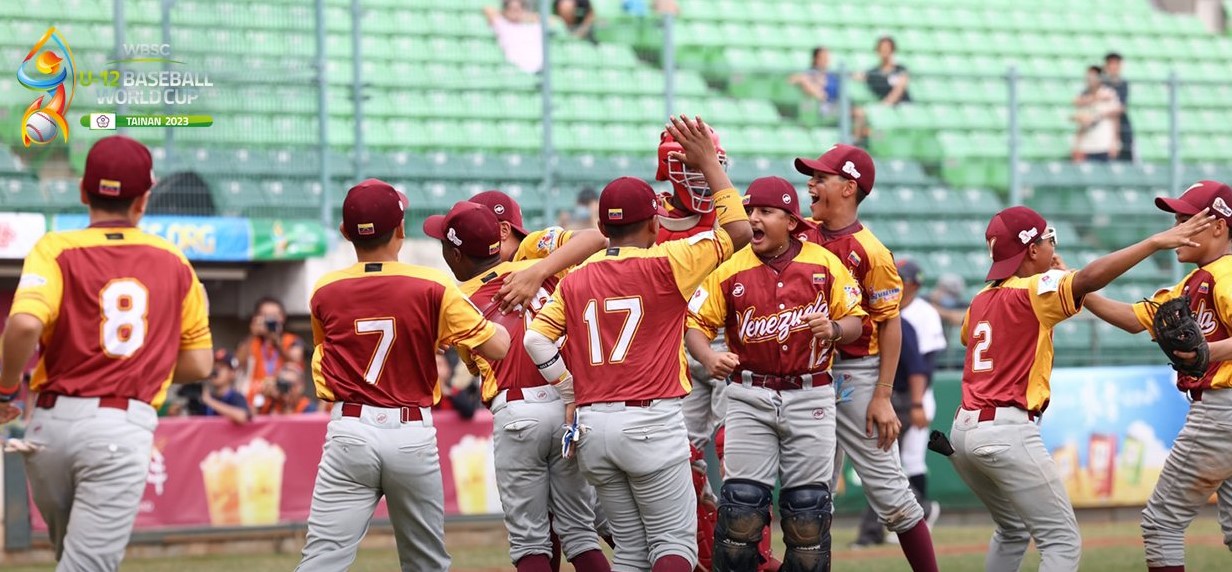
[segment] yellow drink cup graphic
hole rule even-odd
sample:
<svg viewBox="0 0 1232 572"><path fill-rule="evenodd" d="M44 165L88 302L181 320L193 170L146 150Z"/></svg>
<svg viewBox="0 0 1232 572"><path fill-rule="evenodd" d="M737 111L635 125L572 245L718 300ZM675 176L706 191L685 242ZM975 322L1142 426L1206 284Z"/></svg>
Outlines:
<svg viewBox="0 0 1232 572"><path fill-rule="evenodd" d="M239 506L238 483L238 470L235 453L231 448L225 448L219 451L213 451L200 463L211 524L215 526L235 526L241 523Z"/></svg>
<svg viewBox="0 0 1232 572"><path fill-rule="evenodd" d="M458 509L463 514L484 514L489 512L489 489L494 489L494 477L490 483L488 472L494 472L491 443L490 439L468 435L463 437L459 443L451 448L449 453L454 480Z"/></svg>
<svg viewBox="0 0 1232 572"><path fill-rule="evenodd" d="M240 447L236 452L238 472L238 491L241 525L264 525L275 524L279 521L283 468L286 459L284 451L278 445L272 445L263 439L258 438L246 445Z"/></svg>

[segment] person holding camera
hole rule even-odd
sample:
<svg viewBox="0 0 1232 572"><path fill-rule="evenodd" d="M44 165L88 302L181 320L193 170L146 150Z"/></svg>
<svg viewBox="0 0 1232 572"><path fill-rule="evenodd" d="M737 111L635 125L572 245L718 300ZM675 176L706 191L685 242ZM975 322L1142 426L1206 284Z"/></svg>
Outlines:
<svg viewBox="0 0 1232 572"><path fill-rule="evenodd" d="M200 387L201 416L223 416L239 426L250 421L252 415L246 398L234 387L239 363L234 354L223 348L217 348L215 352L214 367L210 374L207 387Z"/></svg>
<svg viewBox="0 0 1232 572"><path fill-rule="evenodd" d="M258 414L265 415L276 415L310 413L317 410L316 403L304 393L303 369L299 365L289 363L282 368L275 379L268 379L263 382L259 396L262 402L256 409Z"/></svg>
<svg viewBox="0 0 1232 572"><path fill-rule="evenodd" d="M285 331L286 313L281 300L266 296L256 303L250 324L250 335L237 347L236 356L240 366L247 379L247 390L243 393L255 411L264 407L267 392L263 390L266 380L273 381L286 364L295 364L302 370L304 366L305 355L304 342L300 337Z"/></svg>

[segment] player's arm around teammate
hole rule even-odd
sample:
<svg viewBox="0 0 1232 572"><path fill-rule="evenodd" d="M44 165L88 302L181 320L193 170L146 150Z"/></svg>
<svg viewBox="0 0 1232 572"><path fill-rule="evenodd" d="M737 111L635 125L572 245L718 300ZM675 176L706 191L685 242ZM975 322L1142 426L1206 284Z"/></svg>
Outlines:
<svg viewBox="0 0 1232 572"><path fill-rule="evenodd" d="M554 388L547 386L527 354L521 350L525 327L556 287L559 278L552 276L539 287L538 296L525 306L525 315L500 313L495 295L512 273L539 264L534 261L505 262L499 250L501 227L494 213L471 201L458 202L445 217L424 222L424 233L441 241L442 255L455 277L464 282L459 286L487 318L506 327L518 349L501 360L489 360L459 347L459 356L471 371L482 378L482 398L494 414L493 437L497 485L509 538L511 560L519 571L530 572L547 569L554 549L549 531L556 530L566 559L580 572L607 572L611 568L600 548L595 529L595 493L579 473L576 462L560 458L565 406Z"/></svg>
<svg viewBox="0 0 1232 572"><path fill-rule="evenodd" d="M137 228L151 197L153 161L143 144L123 136L99 139L88 153L80 188L82 202L89 206L89 228L44 234L25 261L3 338L3 366L0 370L0 422L11 419L15 410L8 404L37 345L44 348L29 388L38 394L26 439L17 445L23 453L33 500L48 527L50 540L60 571L107 572L119 568L145 487L159 407L171 382L203 380L210 370L212 349L205 292L186 257L174 246Z"/></svg>
<svg viewBox="0 0 1232 572"><path fill-rule="evenodd" d="M1184 533L1199 510L1218 488L1221 529L1229 539L1227 480L1232 477L1232 458L1227 447L1227 426L1232 423L1232 350L1232 247L1229 224L1232 220L1232 189L1219 181L1199 181L1178 198L1156 198L1157 207L1174 215L1178 228L1214 216L1213 223L1194 235L1177 249L1178 261L1197 265L1178 285L1160 291L1149 301L1128 304L1094 295L1088 297L1087 307L1100 318L1131 333L1148 332L1153 336L1153 305L1186 295L1210 348L1210 360L1205 374L1200 378L1178 373L1177 387L1191 397L1192 405L1184 425L1174 442L1159 479L1143 513L1141 523L1147 564L1150 570L1184 570Z"/></svg>
<svg viewBox="0 0 1232 572"><path fill-rule="evenodd" d="M313 376L320 399L335 402L314 487L306 542L297 571L336 571L350 566L380 497L386 497L402 570L448 571L451 561L444 544L444 494L431 407L441 399L434 352L442 345L453 345L493 360L505 358L511 341L503 326L488 321L452 281L439 271L397 262L405 238L404 215L407 198L383 181L369 179L350 189L344 201L341 233L354 247L358 263L324 275L314 287L310 301L314 343Z"/></svg>
<svg viewBox="0 0 1232 572"><path fill-rule="evenodd" d="M1081 554L1081 541L1074 513L1056 467L1041 440L1037 421L1048 405L1053 352L1052 328L1078 313L1089 295L1155 252L1194 243L1190 237L1210 226L1209 217L1199 217L1099 259L1074 273L1052 268L1057 236L1038 213L1025 207L1012 207L994 215L985 234L994 261L986 278L991 283L972 300L961 335L967 351L964 367L962 402L951 431L955 452L951 459L958 473L989 510L997 526L987 555L988 570L1017 570L1032 538L1041 551L1041 570L1056 571L1077 570Z"/></svg>
<svg viewBox="0 0 1232 572"><path fill-rule="evenodd" d="M860 337L865 316L857 283L836 257L816 244L800 242L794 235L808 224L800 217L797 193L788 181L775 177L754 180L744 200L753 234L751 247L740 251L706 279L690 301L689 348L709 370L732 375L727 390L725 475L715 536L714 571L753 572L760 564L759 544L770 518L770 502L774 484L782 482L780 505L786 552L782 566L795 571L829 570L831 503L828 482L832 474L835 444L835 398L829 370L834 344L850 343ZM717 354L707 343L725 328L731 354Z"/></svg>

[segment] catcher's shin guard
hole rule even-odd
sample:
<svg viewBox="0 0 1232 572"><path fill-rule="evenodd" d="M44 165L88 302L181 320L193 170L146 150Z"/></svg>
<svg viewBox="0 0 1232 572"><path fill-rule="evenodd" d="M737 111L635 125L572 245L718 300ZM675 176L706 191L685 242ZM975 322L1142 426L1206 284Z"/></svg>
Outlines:
<svg viewBox="0 0 1232 572"><path fill-rule="evenodd" d="M807 485L782 490L780 494L780 509L786 550L780 572L829 572L831 568L831 535L832 509L830 493L826 485Z"/></svg>
<svg viewBox="0 0 1232 572"><path fill-rule="evenodd" d="M714 572L756 572L763 561L758 547L764 536L764 531L770 517L771 489L759 483L741 480L724 482L720 494L719 517L715 531Z"/></svg>

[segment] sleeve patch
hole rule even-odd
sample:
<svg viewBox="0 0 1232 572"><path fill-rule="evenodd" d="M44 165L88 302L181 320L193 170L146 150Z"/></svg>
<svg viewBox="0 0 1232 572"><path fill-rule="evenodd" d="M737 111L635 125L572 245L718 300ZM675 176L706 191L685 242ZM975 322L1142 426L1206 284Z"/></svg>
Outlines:
<svg viewBox="0 0 1232 572"><path fill-rule="evenodd" d="M550 252L554 251L560 236L564 231L561 227L554 226L545 229L536 244L536 249L545 252Z"/></svg>
<svg viewBox="0 0 1232 572"><path fill-rule="evenodd" d="M897 300L901 297L901 288L889 288L891 289L878 290L874 290L871 295L870 298L871 303L891 302Z"/></svg>
<svg viewBox="0 0 1232 572"><path fill-rule="evenodd" d="M1037 287L1037 294L1041 295L1052 292L1058 291L1063 277L1066 275L1066 271L1060 270L1051 270L1041 275L1038 280Z"/></svg>
<svg viewBox="0 0 1232 572"><path fill-rule="evenodd" d="M694 293L689 302L688 307L689 311L693 313L699 313L701 308L710 295L708 291L703 287L699 287Z"/></svg>
<svg viewBox="0 0 1232 572"><path fill-rule="evenodd" d="M715 232L711 230L709 231L705 231L691 236L687 238L688 244L693 245L703 240L716 240Z"/></svg>
<svg viewBox="0 0 1232 572"><path fill-rule="evenodd" d="M17 287L18 289L25 288L35 288L47 285L48 282L46 278L40 275L31 273L22 274L19 280Z"/></svg>
<svg viewBox="0 0 1232 572"><path fill-rule="evenodd" d="M851 310L860 304L862 296L859 288L854 285L844 285L844 291L846 298L846 305L848 310Z"/></svg>

